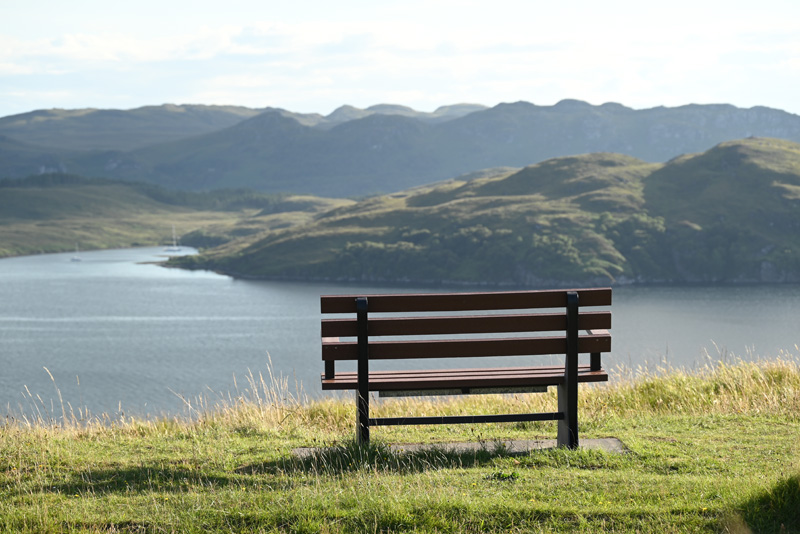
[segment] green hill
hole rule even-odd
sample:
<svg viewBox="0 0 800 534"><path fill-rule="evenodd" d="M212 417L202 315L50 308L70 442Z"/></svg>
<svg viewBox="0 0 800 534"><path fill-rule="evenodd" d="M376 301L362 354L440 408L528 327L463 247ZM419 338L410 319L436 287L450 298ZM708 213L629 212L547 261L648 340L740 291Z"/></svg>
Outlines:
<svg viewBox="0 0 800 534"><path fill-rule="evenodd" d="M799 144L773 139L750 139L740 142L723 143L701 155L680 157L664 166L646 180L644 189L649 214L664 218L668 223L674 268L679 278L691 281L780 281L800 279L800 153Z"/></svg>
<svg viewBox="0 0 800 534"><path fill-rule="evenodd" d="M683 156L664 164L654 164L616 154L593 154L553 159L519 170L453 180L400 193L375 197L322 214L309 223L267 233L262 239L239 244L235 242L197 258L182 260L187 267L204 267L255 277L358 281L542 286L605 283L758 282L800 282L800 144L770 139L749 139L721 144L701 154Z"/></svg>
<svg viewBox="0 0 800 534"><path fill-rule="evenodd" d="M342 200L276 195L237 190L196 193L168 190L154 185L87 178L65 174L46 174L25 179L0 181L0 257L47 252L60 252L72 250L77 242L82 250L165 244L170 243L172 226L176 227L183 244L198 247L214 246L235 239L244 240L270 230L307 222L317 213L353 202Z"/></svg>
<svg viewBox="0 0 800 534"><path fill-rule="evenodd" d="M65 168L63 161L71 156L70 152L58 149L47 149L17 140L0 133L0 179L16 176L25 176L36 173L43 173L64 172Z"/></svg>

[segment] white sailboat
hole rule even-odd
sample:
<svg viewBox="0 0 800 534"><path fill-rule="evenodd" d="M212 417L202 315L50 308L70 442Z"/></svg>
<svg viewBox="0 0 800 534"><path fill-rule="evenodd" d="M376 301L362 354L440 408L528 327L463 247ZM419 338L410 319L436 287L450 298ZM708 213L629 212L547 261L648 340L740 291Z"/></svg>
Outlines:
<svg viewBox="0 0 800 534"><path fill-rule="evenodd" d="M177 243L176 231L174 225L172 225L172 244L164 248L164 252L181 252L181 247Z"/></svg>
<svg viewBox="0 0 800 534"><path fill-rule="evenodd" d="M79 255L79 250L78 245L76 242L75 249L75 254L71 257L70 261L73 262L78 262L82 261L81 257Z"/></svg>

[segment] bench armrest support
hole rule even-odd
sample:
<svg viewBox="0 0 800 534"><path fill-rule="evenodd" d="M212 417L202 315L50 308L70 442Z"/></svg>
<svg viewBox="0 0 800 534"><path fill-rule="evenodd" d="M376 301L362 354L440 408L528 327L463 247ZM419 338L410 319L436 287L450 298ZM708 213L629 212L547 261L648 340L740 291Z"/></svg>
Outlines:
<svg viewBox="0 0 800 534"><path fill-rule="evenodd" d="M590 369L593 371L598 371L602 369L601 357L601 353L590 353ZM602 329L596 329L594 330L586 330L587 334L592 335L608 335L608 330Z"/></svg>
<svg viewBox="0 0 800 534"><path fill-rule="evenodd" d="M335 379L335 360L327 360L324 362L325 368L325 380ZM322 340L323 345L327 343L335 343L339 341L339 337L323 337Z"/></svg>

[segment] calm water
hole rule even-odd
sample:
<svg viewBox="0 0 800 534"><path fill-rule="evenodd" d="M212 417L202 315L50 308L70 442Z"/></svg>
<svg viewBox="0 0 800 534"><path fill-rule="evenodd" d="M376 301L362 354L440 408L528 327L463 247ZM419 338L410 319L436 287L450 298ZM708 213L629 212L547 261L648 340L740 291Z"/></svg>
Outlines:
<svg viewBox="0 0 800 534"><path fill-rule="evenodd" d="M86 407L93 413L166 414L185 413L182 397L193 400L202 395L212 398L235 391L234 375L240 389L245 389L247 372L267 374L270 358L274 372L290 378L290 384L301 383L306 394L320 396L319 294L355 293L353 286L234 280L214 273L181 271L144 263L164 259L161 248L82 252L80 262L71 262L72 253L0 259L0 407L15 412L54 407L60 413L59 395L75 408ZM613 309L613 353L605 360L608 368L617 364L654 366L664 361L690 367L706 361L706 352L718 359L719 352L770 357L785 349L796 356L800 342L800 285L732 288L616 288ZM386 292L387 288L360 288L368 292Z"/></svg>

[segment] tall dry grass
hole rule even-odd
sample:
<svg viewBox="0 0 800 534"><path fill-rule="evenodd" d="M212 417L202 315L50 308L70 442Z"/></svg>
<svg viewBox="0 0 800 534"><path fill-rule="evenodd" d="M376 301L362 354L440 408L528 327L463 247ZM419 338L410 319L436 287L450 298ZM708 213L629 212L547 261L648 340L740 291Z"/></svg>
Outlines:
<svg viewBox="0 0 800 534"><path fill-rule="evenodd" d="M237 383L235 391L226 394L184 399L185 411L181 416L142 419L128 416L123 413L94 415L65 403L50 405L38 397L31 395L34 411L26 415L7 415L0 425L0 432L54 433L71 434L102 433L110 429L142 433L173 428L223 427L272 435L319 436L339 436L352 433L355 419L355 405L352 394L320 399L310 399L297 387L290 387L289 379L274 375L269 366L266 373L251 373ZM785 351L772 359L741 359L734 356L725 361L709 362L702 367L690 370L665 366L653 370L619 368L612 374L614 378L607 384L582 385L579 392L579 408L582 420L588 422L609 417L634 415L771 414L795 421L800 419L800 350L794 353ZM531 395L484 395L449 397L412 397L375 401L371 407L372 415L380 417L410 415L449 415L552 411L558 409L555 387L546 393Z"/></svg>
<svg viewBox="0 0 800 534"><path fill-rule="evenodd" d="M600 419L611 416L645 415L754 414L770 414L796 420L800 419L800 350L796 354L784 350L774 359L760 359L749 356L747 360L732 355L723 360L713 360L709 357L705 364L699 368L689 369L666 365L652 369L639 368L635 369L619 368L612 373L612 380L603 384L583 384L579 389L579 409L582 420ZM410 397L376 404L373 411L379 416L400 416L405 414L432 415L557 411L557 397L555 388L550 388L546 394L499 396L473 396L438 399Z"/></svg>
<svg viewBox="0 0 800 534"><path fill-rule="evenodd" d="M590 411L607 412L623 415L636 413L657 414L770 414L797 420L800 416L800 349L796 345L795 352L781 351L777 357L769 359L758 358L751 354L745 360L734 355L719 359L708 357L705 365L691 370L666 366L657 368L653 371L637 370L622 370L617 374L619 378L604 388L587 388L582 399L584 404Z"/></svg>

